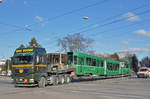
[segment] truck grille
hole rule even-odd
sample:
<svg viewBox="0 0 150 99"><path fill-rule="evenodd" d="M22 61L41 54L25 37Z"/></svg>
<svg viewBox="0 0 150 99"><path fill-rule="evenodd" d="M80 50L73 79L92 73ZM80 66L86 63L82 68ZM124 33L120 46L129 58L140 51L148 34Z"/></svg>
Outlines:
<svg viewBox="0 0 150 99"><path fill-rule="evenodd" d="M28 73L29 69L23 69L23 73ZM15 72L16 74L20 73L18 68L17 70L16 68Z"/></svg>

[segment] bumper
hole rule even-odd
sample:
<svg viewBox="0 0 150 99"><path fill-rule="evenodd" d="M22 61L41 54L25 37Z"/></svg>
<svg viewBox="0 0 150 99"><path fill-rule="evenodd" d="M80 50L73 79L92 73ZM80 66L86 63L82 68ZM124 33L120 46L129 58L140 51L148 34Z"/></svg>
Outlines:
<svg viewBox="0 0 150 99"><path fill-rule="evenodd" d="M147 78L149 76L146 74L138 74L137 77L140 78Z"/></svg>
<svg viewBox="0 0 150 99"><path fill-rule="evenodd" d="M15 83L15 87L30 87L37 86L37 84L23 84L17 83L16 85Z"/></svg>
<svg viewBox="0 0 150 99"><path fill-rule="evenodd" d="M30 75L23 75L19 76L21 75L16 75L11 78L13 78L13 82L16 84L35 84L36 82L35 76L32 74L28 74Z"/></svg>

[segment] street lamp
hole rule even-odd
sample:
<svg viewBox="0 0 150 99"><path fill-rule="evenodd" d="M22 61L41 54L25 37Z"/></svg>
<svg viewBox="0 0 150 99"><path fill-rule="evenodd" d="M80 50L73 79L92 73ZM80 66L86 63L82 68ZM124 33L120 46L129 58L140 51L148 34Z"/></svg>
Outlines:
<svg viewBox="0 0 150 99"><path fill-rule="evenodd" d="M83 19L86 19L84 20L88 19L88 16L84 16Z"/></svg>

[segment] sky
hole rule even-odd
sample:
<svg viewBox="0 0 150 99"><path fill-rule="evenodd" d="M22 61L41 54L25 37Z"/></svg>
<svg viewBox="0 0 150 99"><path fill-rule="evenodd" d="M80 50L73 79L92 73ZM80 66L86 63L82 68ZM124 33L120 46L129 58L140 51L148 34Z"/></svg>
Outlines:
<svg viewBox="0 0 150 99"><path fill-rule="evenodd" d="M94 40L92 46L96 53L100 53L102 54L106 53L110 53L125 51L129 51L133 53L136 53L139 59L146 56L150 56L150 1L148 0L3 0L0 4L0 59L5 58L10 58L13 54L14 50L21 44L27 45L33 36L37 39L38 43L42 45L46 49L48 53L58 52L59 48L57 45L57 40L62 38L69 34L80 33L86 38L90 38ZM83 19L84 15L88 17L88 19Z"/></svg>

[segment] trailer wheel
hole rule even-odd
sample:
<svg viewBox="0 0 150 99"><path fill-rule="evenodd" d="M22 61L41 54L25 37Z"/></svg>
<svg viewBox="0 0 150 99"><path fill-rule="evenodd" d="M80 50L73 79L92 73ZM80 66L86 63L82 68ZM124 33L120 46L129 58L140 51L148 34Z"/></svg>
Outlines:
<svg viewBox="0 0 150 99"><path fill-rule="evenodd" d="M38 87L40 88L44 88L46 84L46 79L43 77L41 77L39 82L38 83Z"/></svg>
<svg viewBox="0 0 150 99"><path fill-rule="evenodd" d="M58 77L56 76L55 75L53 85L58 85L59 81Z"/></svg>
<svg viewBox="0 0 150 99"><path fill-rule="evenodd" d="M71 82L71 79L69 75L66 75L65 79L65 83L67 83L67 84Z"/></svg>
<svg viewBox="0 0 150 99"><path fill-rule="evenodd" d="M59 78L60 82L60 84L64 84L65 82L65 78L62 74Z"/></svg>

